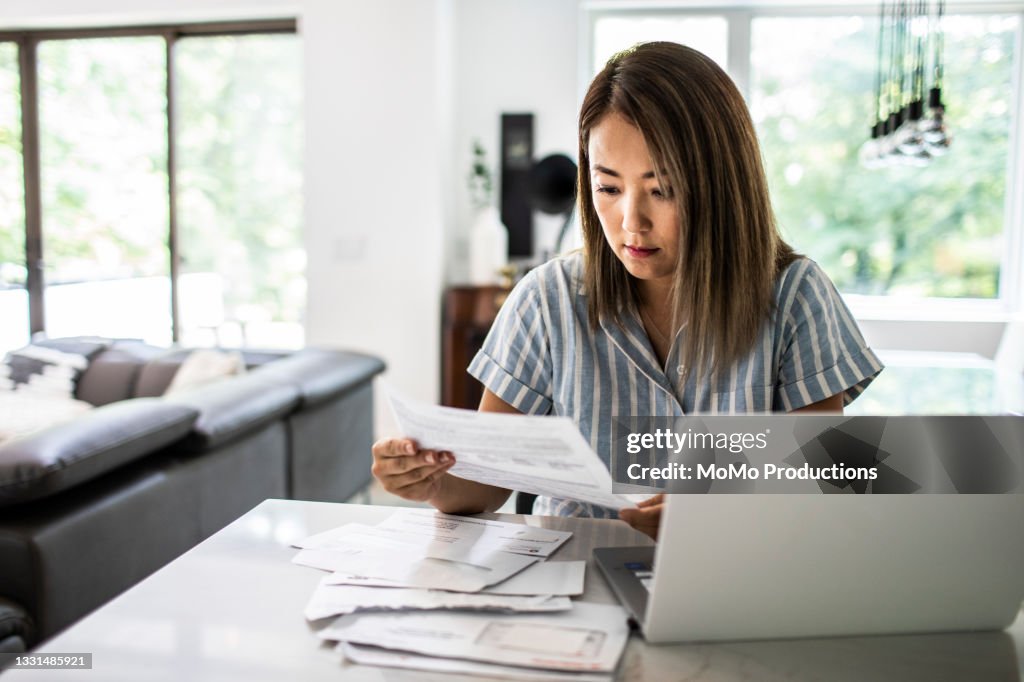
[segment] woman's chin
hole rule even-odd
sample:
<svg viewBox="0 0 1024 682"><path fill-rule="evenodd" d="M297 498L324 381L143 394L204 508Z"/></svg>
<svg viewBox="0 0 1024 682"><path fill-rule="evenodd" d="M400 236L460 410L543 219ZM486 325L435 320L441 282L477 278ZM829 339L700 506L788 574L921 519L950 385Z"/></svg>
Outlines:
<svg viewBox="0 0 1024 682"><path fill-rule="evenodd" d="M647 281L656 280L665 277L669 277L673 275L674 268L657 267L657 264L644 262L640 263L620 259L628 273L638 280Z"/></svg>

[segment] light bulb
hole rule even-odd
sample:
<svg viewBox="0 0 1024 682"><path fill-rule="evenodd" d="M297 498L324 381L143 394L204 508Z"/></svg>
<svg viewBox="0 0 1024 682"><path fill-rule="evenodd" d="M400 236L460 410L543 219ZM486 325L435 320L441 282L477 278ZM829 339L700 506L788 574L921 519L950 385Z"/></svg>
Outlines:
<svg viewBox="0 0 1024 682"><path fill-rule="evenodd" d="M941 101L941 88L931 88L929 95L929 105L927 116L920 122L918 127L927 148L933 155L941 155L947 151L951 142L951 136L944 123L944 107Z"/></svg>
<svg viewBox="0 0 1024 682"><path fill-rule="evenodd" d="M918 124L922 120L923 104L922 100L913 100L905 111L905 115L897 132L897 147L901 153L910 156L918 154L924 150L925 141Z"/></svg>
<svg viewBox="0 0 1024 682"><path fill-rule="evenodd" d="M925 138L925 150L934 156L940 156L947 153L952 141L952 136L943 125L939 130L935 132L931 139Z"/></svg>

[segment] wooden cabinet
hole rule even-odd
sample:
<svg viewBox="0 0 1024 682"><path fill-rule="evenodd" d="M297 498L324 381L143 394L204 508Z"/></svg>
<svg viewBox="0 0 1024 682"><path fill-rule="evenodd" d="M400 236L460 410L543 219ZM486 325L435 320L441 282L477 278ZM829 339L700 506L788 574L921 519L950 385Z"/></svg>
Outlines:
<svg viewBox="0 0 1024 682"><path fill-rule="evenodd" d="M501 305L507 296L509 290L500 286L452 286L445 291L443 304L442 321L441 405L471 409L477 409L483 392L482 385L465 370L482 345Z"/></svg>

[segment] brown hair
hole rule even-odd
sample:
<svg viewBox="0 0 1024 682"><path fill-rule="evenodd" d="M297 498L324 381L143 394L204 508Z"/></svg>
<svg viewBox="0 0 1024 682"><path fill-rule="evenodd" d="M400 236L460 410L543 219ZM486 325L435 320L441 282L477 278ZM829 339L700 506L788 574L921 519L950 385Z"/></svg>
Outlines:
<svg viewBox="0 0 1024 682"><path fill-rule="evenodd" d="M704 54L672 42L644 43L614 55L590 85L582 105L579 120L579 206L583 231L585 267L584 280L590 323L595 329L602 318L621 325L624 311L639 304L636 283L607 244L593 203L588 146L590 131L609 113L618 113L638 127L650 151L660 183L671 188L679 216L680 252L672 293L673 329L686 325L680 356L688 371L705 376L725 370L753 347L762 324L772 312L775 277L798 256L779 234L771 205L756 133L743 98L727 74Z"/></svg>

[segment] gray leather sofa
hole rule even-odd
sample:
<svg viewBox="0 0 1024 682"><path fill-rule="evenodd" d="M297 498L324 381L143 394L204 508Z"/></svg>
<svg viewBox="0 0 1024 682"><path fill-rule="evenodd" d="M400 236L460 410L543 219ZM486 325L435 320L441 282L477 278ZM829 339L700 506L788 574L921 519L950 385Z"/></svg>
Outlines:
<svg viewBox="0 0 1024 682"><path fill-rule="evenodd" d="M343 502L371 481L372 378L385 368L380 360L362 354L311 348L292 353L243 352L249 372L184 392L161 397L188 350L165 351L138 343L118 342L96 356L78 382L77 397L98 406L81 417L0 447L0 652L29 649L90 612L269 497Z"/></svg>

